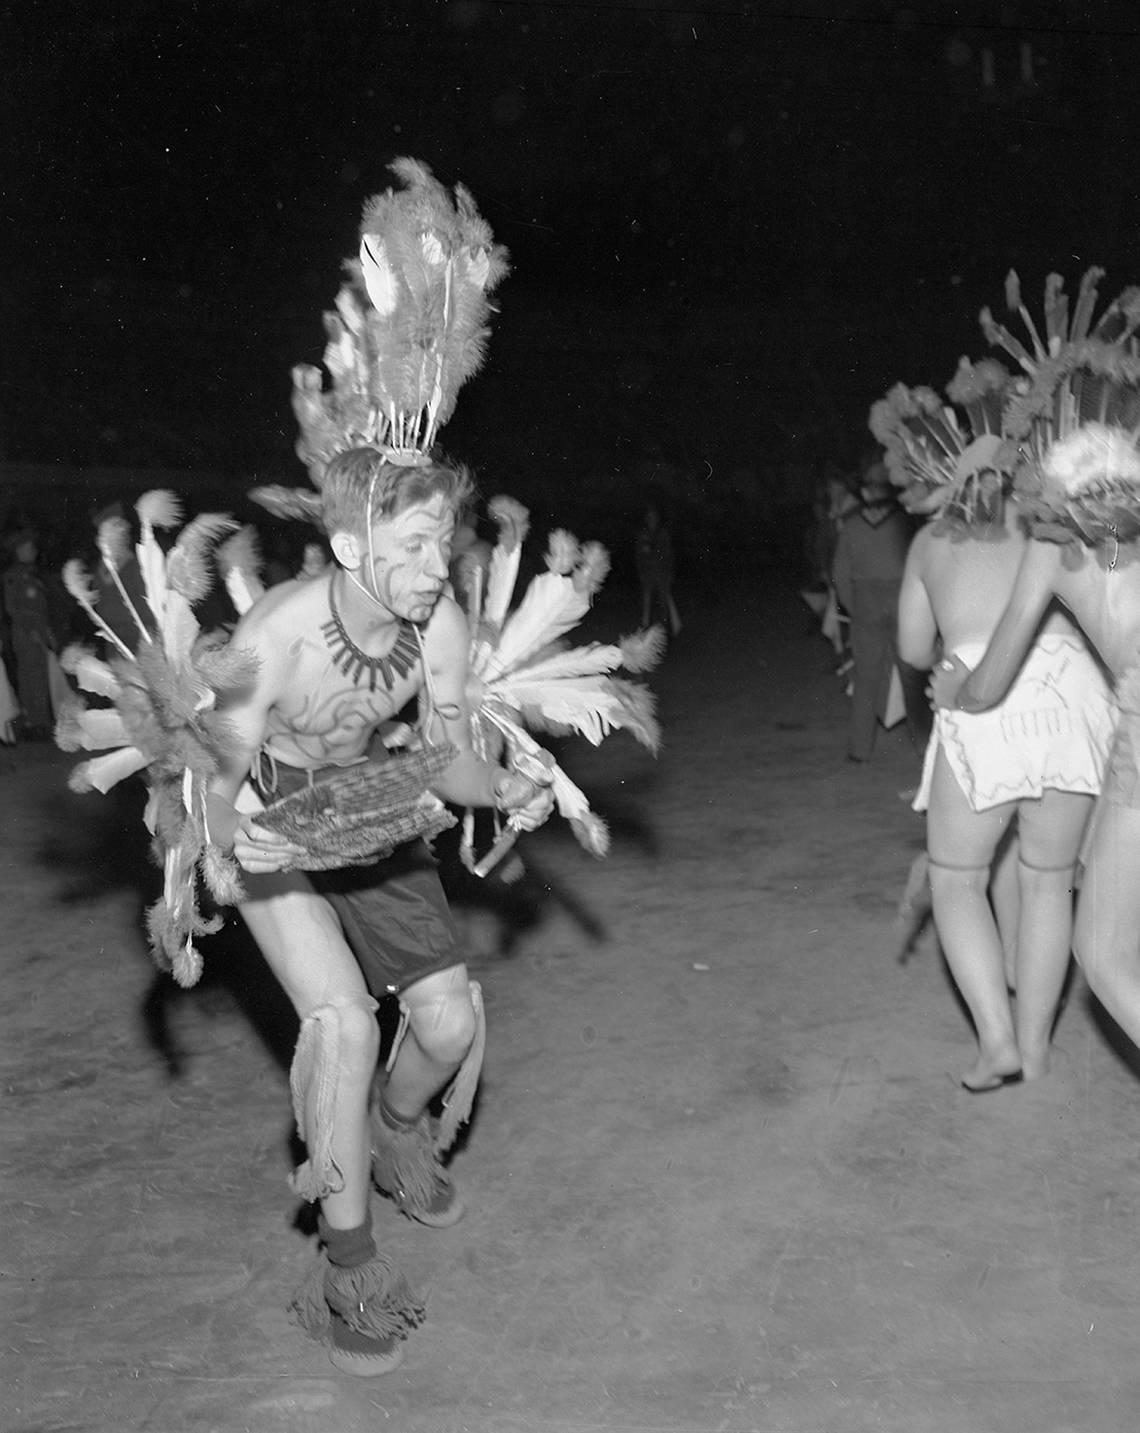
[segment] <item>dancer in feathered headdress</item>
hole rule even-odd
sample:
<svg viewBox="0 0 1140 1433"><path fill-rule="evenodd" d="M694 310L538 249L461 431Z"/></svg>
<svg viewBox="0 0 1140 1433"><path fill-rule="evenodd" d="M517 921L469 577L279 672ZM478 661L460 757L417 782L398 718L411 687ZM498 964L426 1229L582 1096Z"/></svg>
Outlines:
<svg viewBox="0 0 1140 1433"><path fill-rule="evenodd" d="M945 551L925 533L916 544L915 581L925 583L925 596L913 595L912 611L941 602L953 630L934 673L940 767L957 778L957 789L934 774L928 823L937 920L940 898L951 938L943 943L974 1016L981 1046L978 1064L966 1078L971 1087L991 1088L1015 1072L1036 1076L1047 1068L1049 1034L1069 955L1072 870L1093 798L1105 787L1075 929L1077 951L1090 956L1089 934L1100 931L1088 978L1119 1019L1124 1008L1115 992L1113 932L1122 931L1112 894L1130 817L1111 816L1114 788L1140 785L1130 775L1128 689L1135 681L1117 682L1125 710L1121 729L1099 665L1052 598L1059 595L1107 665L1121 678L1140 649L1140 579L1125 570L1140 531L1140 455L1135 451L1140 410L1140 358L1133 332L1140 317L1140 292L1128 289L1096 319L1097 286L1102 270L1086 272L1071 316L1059 275L1046 280L1043 326L1030 317L1015 273L1007 280L1007 303L1027 331L1024 343L983 310L982 329L1018 366L1000 383L1000 444L992 450L993 480L1008 497L1008 512L997 543L974 541L971 529ZM984 857L996 843L994 820L1017 802L1023 910L1018 950L1016 1036L984 891ZM979 866L976 888L962 894L971 877L954 867ZM1132 859L1140 858L1140 820L1133 831ZM1135 962L1134 923L1127 940L1129 969ZM1136 1002L1131 1029L1140 1033L1140 1005ZM1112 829L1112 850L1101 843L1106 829ZM955 818L955 800L968 819Z"/></svg>
<svg viewBox="0 0 1140 1433"><path fill-rule="evenodd" d="M559 644L584 613L605 572L604 552L566 538L513 614L509 610L522 540L521 524L500 510L503 535L468 621L447 587L452 540L472 490L466 470L440 458L435 444L460 387L484 359L492 291L507 263L466 191L447 192L422 164L401 159L392 168L402 184L366 205L359 248L326 326L325 370L295 370L294 406L312 489L260 489L255 495L275 512L308 518L325 532L335 563L313 579L272 587L243 613L232 643L256 662L256 676L222 707L235 739L209 783L206 829L243 869L240 912L298 1011L302 1029L292 1073L295 1110L310 1157L293 1177L296 1190L319 1203L322 1252L295 1309L306 1329L330 1340L330 1357L344 1371L370 1375L393 1367L423 1308L374 1247L368 1199L372 1181L410 1217L437 1227L456 1222L464 1207L442 1161L472 1106L484 1039L480 988L470 980L426 840L454 821L445 805L491 810L499 827L489 853L464 846L470 865L488 870L519 833L541 824L557 804L592 852L604 850L605 830L584 797L529 733L536 724L581 731L592 741L620 726L652 745L657 731L647 693L612 673L648 666L657 650L654 637L564 651ZM373 1081L377 1052L376 998L398 995L403 1019L384 1071ZM411 730L397 719L414 698L419 717ZM443 1113L431 1119L427 1108L439 1095Z"/></svg>

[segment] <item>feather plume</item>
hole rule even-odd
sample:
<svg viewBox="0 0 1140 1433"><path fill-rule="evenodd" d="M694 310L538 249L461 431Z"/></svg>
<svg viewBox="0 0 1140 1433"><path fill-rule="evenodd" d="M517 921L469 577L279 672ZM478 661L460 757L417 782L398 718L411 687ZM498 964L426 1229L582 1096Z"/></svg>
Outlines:
<svg viewBox="0 0 1140 1433"><path fill-rule="evenodd" d="M235 532L237 525L233 518L222 514L200 514L183 529L167 557L167 585L182 596L192 605L202 600L211 590L213 579L209 559L210 552L224 534Z"/></svg>
<svg viewBox="0 0 1140 1433"><path fill-rule="evenodd" d="M153 489L141 495L136 504L136 512L142 525L156 530L170 530L175 528L183 521L183 508L181 500L177 494L172 491L164 489Z"/></svg>
<svg viewBox="0 0 1140 1433"><path fill-rule="evenodd" d="M117 569L127 561L130 555L130 525L124 517L112 516L100 522L97 531L96 543L103 560L110 568Z"/></svg>
<svg viewBox="0 0 1140 1433"><path fill-rule="evenodd" d="M225 586L236 611L242 616L265 591L260 575L262 566L260 548L256 531L251 525L245 525L218 546L216 558Z"/></svg>
<svg viewBox="0 0 1140 1433"><path fill-rule="evenodd" d="M71 559L65 563L62 573L64 585L69 594L83 609L102 636L118 649L121 654L128 658L132 656L131 650L97 612L98 594L90 575L83 563L78 559Z"/></svg>
<svg viewBox="0 0 1140 1433"><path fill-rule="evenodd" d="M326 344L324 364L332 383L326 389L318 371L303 366L294 370L293 408L301 432L297 448L315 488L320 489L327 464L339 451L370 444L406 460L429 451L453 412L459 389L484 363L491 311L489 296L507 271L506 251L495 244L468 191L457 187L453 197L422 162L400 157L390 167L399 185L371 198L363 208L358 254L344 265L348 279L335 299L335 311L325 315ZM274 493L257 497L279 515L298 516L296 501Z"/></svg>
<svg viewBox="0 0 1140 1433"><path fill-rule="evenodd" d="M648 629L643 629L620 639L621 664L628 671L638 673L654 670L664 656L667 645L663 626L656 625Z"/></svg>
<svg viewBox="0 0 1140 1433"><path fill-rule="evenodd" d="M303 489L293 489L278 485L257 486L249 491L249 497L276 517L301 520L318 527L323 527L321 498L319 492L310 492ZM308 448L301 458L313 469L319 470L322 475L335 450L310 454Z"/></svg>

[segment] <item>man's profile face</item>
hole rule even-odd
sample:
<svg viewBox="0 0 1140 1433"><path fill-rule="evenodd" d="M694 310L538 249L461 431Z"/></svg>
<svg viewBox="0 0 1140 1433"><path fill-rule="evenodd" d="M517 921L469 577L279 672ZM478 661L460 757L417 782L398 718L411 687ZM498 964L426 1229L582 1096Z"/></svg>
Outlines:
<svg viewBox="0 0 1140 1433"><path fill-rule="evenodd" d="M382 519L373 525L371 557L374 590L382 602L397 616L418 624L427 621L443 591L447 578L456 524L456 510L441 493L425 502L408 507L392 517ZM365 564L370 554L364 553Z"/></svg>

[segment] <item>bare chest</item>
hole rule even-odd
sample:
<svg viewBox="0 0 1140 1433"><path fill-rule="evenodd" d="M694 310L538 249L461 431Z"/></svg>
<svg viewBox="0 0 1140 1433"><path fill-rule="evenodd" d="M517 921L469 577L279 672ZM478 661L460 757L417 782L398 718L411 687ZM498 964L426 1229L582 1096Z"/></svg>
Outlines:
<svg viewBox="0 0 1140 1433"><path fill-rule="evenodd" d="M321 636L295 638L291 680L272 708L267 726L267 742L276 754L301 766L351 761L365 754L374 732L402 712L422 686L422 668L413 632L408 628L405 636L384 659L363 660L351 651L335 651Z"/></svg>

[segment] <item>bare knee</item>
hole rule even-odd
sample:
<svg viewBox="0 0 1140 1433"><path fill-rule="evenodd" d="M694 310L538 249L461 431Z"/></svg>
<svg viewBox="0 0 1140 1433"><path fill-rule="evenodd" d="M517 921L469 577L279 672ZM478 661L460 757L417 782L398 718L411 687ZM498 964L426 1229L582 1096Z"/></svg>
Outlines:
<svg viewBox="0 0 1140 1433"><path fill-rule="evenodd" d="M475 1035L476 1021L470 993L465 987L462 991L450 992L413 1008L409 1017L411 1029L423 1053L436 1063L445 1066L459 1065L467 1054Z"/></svg>
<svg viewBox="0 0 1140 1433"><path fill-rule="evenodd" d="M374 1073L379 1058L380 1032L374 1011L366 1002L354 1003L339 1004L338 1061L342 1077L355 1081L369 1081Z"/></svg>
<svg viewBox="0 0 1140 1433"><path fill-rule="evenodd" d="M1018 865L1018 883L1022 896L1027 900L1033 900L1062 892L1072 894L1075 864L1046 868L1027 863L1024 859L1020 859Z"/></svg>

